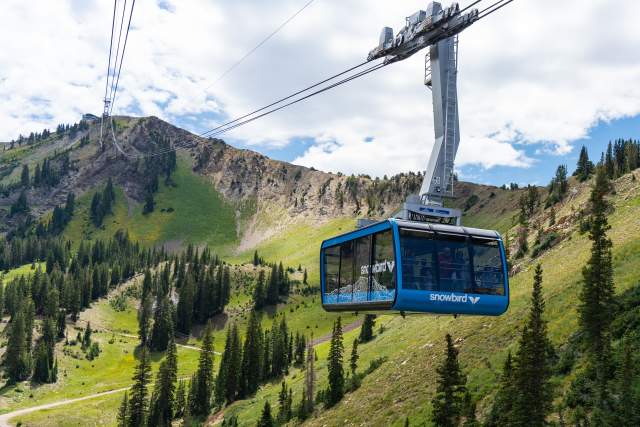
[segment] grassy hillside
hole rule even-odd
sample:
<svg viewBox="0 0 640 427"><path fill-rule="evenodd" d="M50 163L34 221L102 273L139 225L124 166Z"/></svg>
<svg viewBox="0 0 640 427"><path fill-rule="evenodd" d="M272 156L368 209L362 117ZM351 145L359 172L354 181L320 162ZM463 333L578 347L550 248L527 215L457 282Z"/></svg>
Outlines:
<svg viewBox="0 0 640 427"><path fill-rule="evenodd" d="M215 250L227 252L237 243L237 238L234 208L223 200L219 193L204 178L192 173L188 159L182 158L178 162L178 167L172 176L173 184L168 186L161 179L160 188L154 196L156 203L155 211L147 215L143 215L143 205L127 198L121 188L116 187L116 199L112 215L106 215L102 229L97 229L92 223L89 216L89 209L93 192L90 192L79 198L75 215L65 231L65 237L77 244L81 239L109 238L119 229L127 229L132 239L147 245L166 244L174 250L188 243L207 243Z"/></svg>
<svg viewBox="0 0 640 427"><path fill-rule="evenodd" d="M577 325L576 306L581 283L581 270L589 255L588 238L575 230L559 244L535 260L526 259L522 262L521 271L511 279L511 303L508 312L500 317L462 317L455 319L451 316L410 315L404 318L396 314L378 316L375 337L372 342L359 346L360 357L359 370L364 370L372 360L382 357L388 358L379 369L364 379L362 386L331 410L319 411L308 421L309 425L334 425L347 423L355 425L402 425L407 415L414 424L428 420L431 399L435 381L435 368L443 352L444 334L451 333L460 351L460 359L469 377L469 387L480 400L479 413L486 411L497 376L507 351L514 348L521 324L527 312L534 264L541 261L544 271L544 294L547 304L546 314L551 340L559 348L575 330ZM616 195L612 197L614 209L610 219L614 253L615 280L618 293L640 282L640 221L640 188L628 175L616 181ZM303 264L312 259L313 251L304 252L307 246L317 247L319 240L350 225L349 221L337 220L316 228L295 228L259 246L259 250L268 258L273 253L275 258L296 252ZM328 331L335 316L322 312L316 298L294 296L288 305L279 306L277 312L263 318L266 327L273 318L286 313L291 330L311 327L317 337ZM238 415L243 425L254 425L266 398L275 406L280 385L277 381L262 387L254 398L234 403L224 413ZM78 403L66 407L44 411L19 418L28 425L75 425L74 409L88 403ZM120 398L111 395L92 400L88 406L87 419L95 420L96 425L114 425L104 418L113 419ZM108 306L98 304L103 313L93 317L99 323L114 325L124 330L135 326L135 311L108 314ZM573 185L578 190L558 211L559 219L580 207L588 195L589 185ZM238 322L243 330L246 313L242 309L247 302L247 297L238 292L228 310L231 314L229 320ZM326 360L328 342L315 346L319 358L316 364L318 389L326 386ZM304 373L293 368L286 379L294 393L294 403L300 398ZM486 225L511 222L512 212L505 212L501 215L487 216L477 221L495 221ZM359 332L357 328L345 334L345 353L349 354L353 340ZM216 333L216 349L223 346L223 331L220 327ZM343 316L343 324L353 323L353 316ZM117 375L109 387L116 387ZM17 400L11 407L22 405ZM382 324L384 332L378 330Z"/></svg>

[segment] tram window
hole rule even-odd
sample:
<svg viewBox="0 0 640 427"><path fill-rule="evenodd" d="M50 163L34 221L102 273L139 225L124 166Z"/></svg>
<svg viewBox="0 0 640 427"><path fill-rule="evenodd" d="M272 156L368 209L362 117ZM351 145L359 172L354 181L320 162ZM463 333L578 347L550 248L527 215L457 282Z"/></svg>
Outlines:
<svg viewBox="0 0 640 427"><path fill-rule="evenodd" d="M403 289L418 290L427 290L434 291L438 289L435 264L436 254L436 245L433 233L416 230L401 229L400 236L403 281L402 283Z"/></svg>
<svg viewBox="0 0 640 427"><path fill-rule="evenodd" d="M469 252L465 237L452 235L440 235L437 244L437 252L440 282L440 290L444 291L459 292L472 292L470 276L470 265Z"/></svg>
<svg viewBox="0 0 640 427"><path fill-rule="evenodd" d="M504 275L502 265L502 258L498 242L496 241L473 239L473 263L475 288L474 292L482 294L504 295Z"/></svg>
<svg viewBox="0 0 640 427"><path fill-rule="evenodd" d="M340 246L333 246L326 249L324 253L325 271L325 294L329 303L333 303L337 302L337 295L339 287L339 277L340 255Z"/></svg>
<svg viewBox="0 0 640 427"><path fill-rule="evenodd" d="M369 235L354 240L355 248L355 258L354 256L355 265L353 289L353 301L358 302L366 301L368 296L369 288L369 277L371 249L371 236Z"/></svg>
<svg viewBox="0 0 640 427"><path fill-rule="evenodd" d="M338 301L341 302L348 302L352 301L352 295L354 279L353 269L354 270L354 241L348 241L342 244L341 243L340 268L340 285Z"/></svg>
<svg viewBox="0 0 640 427"><path fill-rule="evenodd" d="M395 279L395 270L394 243L391 230L387 230L373 235L373 264L370 266L371 270L371 295L370 299L374 301L385 301L394 299L396 286Z"/></svg>

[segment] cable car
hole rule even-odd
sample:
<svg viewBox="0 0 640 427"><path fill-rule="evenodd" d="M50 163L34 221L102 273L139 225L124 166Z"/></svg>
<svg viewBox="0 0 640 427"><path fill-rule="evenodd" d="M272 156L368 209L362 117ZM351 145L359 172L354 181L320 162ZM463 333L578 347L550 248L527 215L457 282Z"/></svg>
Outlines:
<svg viewBox="0 0 640 427"><path fill-rule="evenodd" d="M392 218L324 241L321 246L320 259L322 301L323 308L328 311L396 311L446 314L499 315L505 312L509 303L509 293L505 251L501 237L498 232L444 224L409 221Z"/></svg>

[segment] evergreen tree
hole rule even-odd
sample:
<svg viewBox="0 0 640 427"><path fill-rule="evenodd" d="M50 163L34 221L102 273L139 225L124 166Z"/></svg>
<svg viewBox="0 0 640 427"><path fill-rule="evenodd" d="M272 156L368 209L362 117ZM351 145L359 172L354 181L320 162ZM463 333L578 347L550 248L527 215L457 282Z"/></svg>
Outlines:
<svg viewBox="0 0 640 427"><path fill-rule="evenodd" d="M636 364L634 362L634 357L632 347L627 337L622 344L622 359L618 369L617 382L617 388L619 399L616 412L617 416L617 420L616 424L620 426L636 426L640 425L640 392L634 388L634 381L638 376Z"/></svg>
<svg viewBox="0 0 640 427"><path fill-rule="evenodd" d="M181 286L179 292L179 299L177 309L177 330L182 333L186 334L190 333L193 315L194 297L194 282L192 274L187 274L184 282Z"/></svg>
<svg viewBox="0 0 640 427"><path fill-rule="evenodd" d="M4 363L5 373L10 384L25 380L29 377L31 369L30 346L27 342L30 337L26 330L28 326L26 326L24 309L20 306L14 314L8 327L9 331Z"/></svg>
<svg viewBox="0 0 640 427"><path fill-rule="evenodd" d="M253 260L253 265L256 266L260 265L260 258L259 258L257 250L254 251Z"/></svg>
<svg viewBox="0 0 640 427"><path fill-rule="evenodd" d="M212 324L208 323L205 329L203 338L198 367L191 385L192 391L189 401L190 410L192 415L201 416L206 416L209 414L211 402L211 396L213 388L213 358L214 352L212 330Z"/></svg>
<svg viewBox="0 0 640 427"><path fill-rule="evenodd" d="M278 282L278 276L277 267L274 265L272 268L270 276L266 291L266 304L271 305L277 304L278 302L279 287Z"/></svg>
<svg viewBox="0 0 640 427"><path fill-rule="evenodd" d="M594 167L593 162L590 161L586 147L582 146L579 156L576 169L574 174L580 182L583 182L590 178L594 171Z"/></svg>
<svg viewBox="0 0 640 427"><path fill-rule="evenodd" d="M329 384L327 392L326 401L327 406L331 407L340 401L344 394L344 383L343 352L344 350L342 332L341 319L339 316L335 323L334 323L328 358L328 380Z"/></svg>
<svg viewBox="0 0 640 427"><path fill-rule="evenodd" d="M138 310L138 335L140 340L141 346L146 347L149 343L149 336L152 313L152 302L150 293L145 296L143 292Z"/></svg>
<svg viewBox="0 0 640 427"><path fill-rule="evenodd" d="M151 349L154 351L162 351L166 350L170 339L173 334L173 325L172 306L168 295L162 296L162 293L159 292L156 299L156 303L154 313L154 318L151 336Z"/></svg>
<svg viewBox="0 0 640 427"><path fill-rule="evenodd" d="M604 162L604 172L606 176L610 179L615 178L615 166L613 156L613 150L611 141L609 141L606 152Z"/></svg>
<svg viewBox="0 0 640 427"><path fill-rule="evenodd" d="M589 238L592 242L591 251L591 256L582 272L583 278L583 286L580 294L579 319L580 328L585 337L587 345L589 362L597 377L596 381L594 414L592 422L598 425L605 413L609 412L609 392L608 385L610 373L610 327L615 309L614 304L614 290L612 260L612 242L607 236L607 231L610 227L607 220L608 203L604 198L609 189L609 184L606 171L600 167L596 171L595 183L590 196L591 214Z"/></svg>
<svg viewBox="0 0 640 427"><path fill-rule="evenodd" d="M21 176L21 186L24 188L29 188L30 184L30 180L29 171L28 165L24 164L22 169Z"/></svg>
<svg viewBox="0 0 640 427"><path fill-rule="evenodd" d="M308 283L308 275L307 270L305 267L303 274L303 284L307 285Z"/></svg>
<svg viewBox="0 0 640 427"><path fill-rule="evenodd" d="M547 336L547 327L543 317L545 304L542 295L542 269L540 264L537 264L535 271L529 316L522 332L516 357L514 371L514 384L517 392L513 402L513 421L515 425L536 427L545 425L547 416L551 410L553 397L550 383L552 346Z"/></svg>
<svg viewBox="0 0 640 427"><path fill-rule="evenodd" d="M129 412L128 403L128 394L126 390L117 414L117 427L128 427Z"/></svg>
<svg viewBox="0 0 640 427"><path fill-rule="evenodd" d="M279 424L286 424L292 417L292 392L290 388L287 388L285 381L282 381L281 389L278 396L278 411L277 420Z"/></svg>
<svg viewBox="0 0 640 427"><path fill-rule="evenodd" d="M91 322L88 322L84 332L82 342L82 346L83 348L87 348L91 345L91 341L92 329L90 323Z"/></svg>
<svg viewBox="0 0 640 427"><path fill-rule="evenodd" d="M373 332L375 325L375 315L371 314L366 314L363 321L360 332L359 339L361 343L365 343L373 339Z"/></svg>
<svg viewBox="0 0 640 427"><path fill-rule="evenodd" d="M149 192L145 197L145 201L143 209L143 215L146 215L154 211L155 205L155 201L153 195L153 193Z"/></svg>
<svg viewBox="0 0 640 427"><path fill-rule="evenodd" d="M352 349L350 360L350 367L352 376L355 380L357 367L357 362L359 358L358 353L358 339L354 339Z"/></svg>
<svg viewBox="0 0 640 427"><path fill-rule="evenodd" d="M479 427L480 423L477 421L476 414L476 404L470 392L467 390L464 395L462 406L462 417L464 420L462 424L463 427Z"/></svg>
<svg viewBox="0 0 640 427"><path fill-rule="evenodd" d="M23 190L20 194L17 200L11 205L10 210L10 216L17 215L15 214L25 213L29 212L29 206L27 196L25 191Z"/></svg>
<svg viewBox="0 0 640 427"><path fill-rule="evenodd" d="M147 424L149 426L156 426L169 427L174 416L175 398L175 389L177 377L177 355L175 342L172 337L168 345L167 354L165 358L161 363L158 372L151 401L149 417Z"/></svg>
<svg viewBox="0 0 640 427"><path fill-rule="evenodd" d="M265 276L264 271L261 270L258 275L258 278L254 290L253 294L254 310L258 310L264 307L265 303L265 290L264 286Z"/></svg>
<svg viewBox="0 0 640 427"><path fill-rule="evenodd" d="M271 407L269 403L269 401L265 401L265 404L262 412L261 417L256 425L258 427L274 427L275 425L274 421L271 414Z"/></svg>
<svg viewBox="0 0 640 427"><path fill-rule="evenodd" d="M175 396L174 415L177 419L183 415L187 402L186 399L186 385L185 381L181 380L178 385L178 387Z"/></svg>
<svg viewBox="0 0 640 427"><path fill-rule="evenodd" d="M263 334L260 321L256 312L252 310L248 321L243 350L242 355L242 365L240 383L240 393L241 397L245 397L256 392L258 388L261 379L262 369L263 339Z"/></svg>
<svg viewBox="0 0 640 427"><path fill-rule="evenodd" d="M502 372L498 389L495 395L493 404L484 425L487 427L498 427L510 425L514 424L513 409L513 401L517 395L517 391L514 382L513 364L511 352L509 352L503 366Z"/></svg>
<svg viewBox="0 0 640 427"><path fill-rule="evenodd" d="M432 401L433 408L431 421L438 427L454 427L458 425L462 413L463 405L463 398L466 391L466 377L462 372L458 360L458 350L454 347L451 336L447 333L446 338L446 358L437 369L438 376L436 394Z"/></svg>
<svg viewBox="0 0 640 427"><path fill-rule="evenodd" d="M217 403L232 402L235 400L239 388L241 371L241 354L240 341L237 326L234 324L228 328L225 346L220 365L218 375L216 379L216 399Z"/></svg>
<svg viewBox="0 0 640 427"><path fill-rule="evenodd" d="M151 378L151 367L147 347L143 345L140 352L139 361L134 374L133 378L134 383L131 388L131 394L128 405L129 409L128 426L133 427L146 426L148 404L147 399L147 388Z"/></svg>

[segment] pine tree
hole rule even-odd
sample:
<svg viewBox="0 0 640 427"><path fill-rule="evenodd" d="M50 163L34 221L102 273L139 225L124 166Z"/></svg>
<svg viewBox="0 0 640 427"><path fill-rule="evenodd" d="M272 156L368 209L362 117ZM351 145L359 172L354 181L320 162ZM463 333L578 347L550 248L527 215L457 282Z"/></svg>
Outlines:
<svg viewBox="0 0 640 427"><path fill-rule="evenodd" d="M258 310L264 307L265 303L265 293L264 284L265 278L264 271L262 270L258 273L258 278L254 290L253 294L254 310Z"/></svg>
<svg viewBox="0 0 640 427"><path fill-rule="evenodd" d="M221 404L225 402L233 402L236 398L239 386L241 370L241 354L240 341L237 326L234 324L228 328L225 346L220 365L218 375L216 379L216 401Z"/></svg>
<svg viewBox="0 0 640 427"><path fill-rule="evenodd" d="M609 179L613 179L615 176L615 166L613 156L613 150L611 141L609 141L606 152L604 162L604 172Z"/></svg>
<svg viewBox="0 0 640 427"><path fill-rule="evenodd" d="M513 375L516 393L513 403L513 422L517 425L529 426L533 427L546 425L546 416L551 412L553 398L550 379L552 373L550 356L552 352L552 347L547 335L547 329L546 322L543 318L545 304L542 295L542 266L537 264L535 271L529 316L522 332L516 357Z"/></svg>
<svg viewBox="0 0 640 427"><path fill-rule="evenodd" d="M128 394L126 390L117 414L117 427L128 427L129 412L128 403Z"/></svg>
<svg viewBox="0 0 640 427"><path fill-rule="evenodd" d="M254 251L253 260L253 265L256 266L260 265L260 261L259 256L257 250Z"/></svg>
<svg viewBox="0 0 640 427"><path fill-rule="evenodd" d="M182 284L179 291L179 299L177 309L177 330L182 333L186 334L190 333L193 315L194 297L194 282L192 274L188 273L186 276L185 280Z"/></svg>
<svg viewBox="0 0 640 427"><path fill-rule="evenodd" d="M24 307L18 307L8 326L9 330L4 365L5 373L10 384L28 379L31 369L30 346L27 342L31 335L27 333L27 327L25 320Z"/></svg>
<svg viewBox="0 0 640 427"><path fill-rule="evenodd" d="M462 418L465 420L462 424L463 427L480 427L480 423L477 421L476 414L476 404L470 392L467 390L464 395L462 406Z"/></svg>
<svg viewBox="0 0 640 427"><path fill-rule="evenodd" d="M278 277L277 266L273 265L269 279L266 291L266 304L271 305L277 304L278 302L279 287L278 282Z"/></svg>
<svg viewBox="0 0 640 427"><path fill-rule="evenodd" d="M495 395L493 404L484 425L487 427L499 427L513 424L513 402L517 392L514 383L513 362L511 352L509 352L503 366L502 372L498 389Z"/></svg>
<svg viewBox="0 0 640 427"><path fill-rule="evenodd" d="M260 383L262 370L263 338L263 333L261 327L260 321L256 312L252 310L249 319L247 327L242 355L242 363L240 383L240 393L241 397L245 397L256 392Z"/></svg>
<svg viewBox="0 0 640 427"><path fill-rule="evenodd" d="M211 397L213 386L213 358L214 352L212 330L212 326L209 322L205 329L203 338L198 367L192 382L193 396L190 396L189 404L192 415L201 416L206 416L210 413Z"/></svg>
<svg viewBox="0 0 640 427"><path fill-rule="evenodd" d="M174 418L178 418L182 416L184 412L186 404L187 404L186 399L186 385L185 381L181 380L179 382L175 397L174 414Z"/></svg>
<svg viewBox="0 0 640 427"><path fill-rule="evenodd" d="M602 416L610 410L608 401L609 393L608 387L610 368L610 327L615 309L614 304L614 290L612 260L612 242L607 236L607 231L610 227L607 220L607 214L608 204L604 197L610 188L606 172L603 168L599 167L596 172L595 183L591 192L590 201L592 214L590 222L591 226L588 238L592 241L591 256L582 272L583 278L583 286L580 294L579 317L579 324L587 342L588 357L591 368L596 372L596 391L593 423L597 424Z"/></svg>
<svg viewBox="0 0 640 427"><path fill-rule="evenodd" d="M146 347L149 343L149 336L152 313L152 305L153 305L150 294L144 295L141 298L140 305L138 311L138 335L140 340L141 346Z"/></svg>
<svg viewBox="0 0 640 427"><path fill-rule="evenodd" d="M155 201L153 195L154 194L150 192L146 194L144 206L143 209L143 215L146 215L153 212L155 207Z"/></svg>
<svg viewBox="0 0 640 427"><path fill-rule="evenodd" d="M326 403L329 408L341 400L344 394L344 383L343 352L344 350L342 332L341 319L339 316L335 323L334 323L328 358L328 382L329 384L327 392Z"/></svg>
<svg viewBox="0 0 640 427"><path fill-rule="evenodd" d="M84 331L82 342L82 347L86 349L87 348L91 345L91 341L92 329L89 321Z"/></svg>
<svg viewBox="0 0 640 427"><path fill-rule="evenodd" d="M222 287L221 294L220 298L221 310L224 310L224 307L229 303L231 291L231 281L230 270L228 266L225 266L224 268L222 280Z"/></svg>
<svg viewBox="0 0 640 427"><path fill-rule="evenodd" d="M627 337L621 345L622 347L622 359L618 369L617 382L617 388L619 399L616 412L617 416L617 425L622 426L636 426L640 425L640 392L634 388L634 380L638 378L637 368L634 362L634 356L632 346Z"/></svg>
<svg viewBox="0 0 640 427"><path fill-rule="evenodd" d="M436 394L432 400L433 409L431 419L434 425L441 427L454 427L458 425L462 412L463 397L466 391L466 377L462 372L458 360L458 350L454 347L451 336L447 333L446 338L446 358L437 369L438 376Z"/></svg>
<svg viewBox="0 0 640 427"><path fill-rule="evenodd" d="M151 402L151 406L147 426L156 426L169 427L174 416L176 382L177 380L177 355L175 342L172 337L168 345L166 357L161 363L158 371Z"/></svg>
<svg viewBox="0 0 640 427"><path fill-rule="evenodd" d="M128 405L129 409L128 426L133 427L144 426L147 418L147 411L148 407L147 396L148 391L147 388L151 378L151 368L147 346L141 346L139 361L134 374L133 378L134 383L131 388L131 394Z"/></svg>
<svg viewBox="0 0 640 427"><path fill-rule="evenodd" d="M22 169L21 176L21 186L24 188L29 188L30 184L29 169L27 165L25 164Z"/></svg>
<svg viewBox="0 0 640 427"><path fill-rule="evenodd" d="M579 156L576 169L574 174L580 182L586 181L592 175L594 171L594 167L593 162L590 161L586 147L582 146Z"/></svg>
<svg viewBox="0 0 640 427"><path fill-rule="evenodd" d="M359 360L358 349L358 339L354 339L352 349L350 360L350 366L352 377L355 378L356 376L357 364L358 358Z"/></svg>
<svg viewBox="0 0 640 427"><path fill-rule="evenodd" d="M304 385L302 402L304 402L304 410L305 414L309 414L313 412L315 403L314 401L315 383L315 370L314 366L317 355L313 351L312 339L308 341L307 348L307 357L305 375L305 385Z"/></svg>
<svg viewBox="0 0 640 427"><path fill-rule="evenodd" d="M307 285L308 283L308 275L307 270L305 267L303 274L303 284Z"/></svg>
<svg viewBox="0 0 640 427"><path fill-rule="evenodd" d="M171 301L167 295L163 296L159 291L156 301L153 325L151 335L151 341L150 346L153 351L162 351L166 350L169 343L170 337L173 333L173 325Z"/></svg>
<svg viewBox="0 0 640 427"><path fill-rule="evenodd" d="M274 421L271 414L271 407L268 401L265 401L265 405L264 405L261 417L256 425L258 427L274 427L275 425Z"/></svg>
<svg viewBox="0 0 640 427"><path fill-rule="evenodd" d="M281 384L281 389L278 395L278 411L277 420L279 424L286 424L290 420L292 416L291 411L292 411L290 398L290 389L288 389L284 380L283 380Z"/></svg>
<svg viewBox="0 0 640 427"><path fill-rule="evenodd" d="M373 332L375 325L375 315L371 314L366 314L362 325L359 337L360 343L365 343L373 339Z"/></svg>

